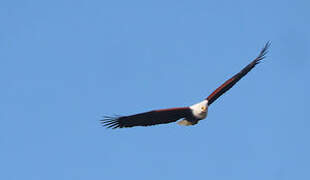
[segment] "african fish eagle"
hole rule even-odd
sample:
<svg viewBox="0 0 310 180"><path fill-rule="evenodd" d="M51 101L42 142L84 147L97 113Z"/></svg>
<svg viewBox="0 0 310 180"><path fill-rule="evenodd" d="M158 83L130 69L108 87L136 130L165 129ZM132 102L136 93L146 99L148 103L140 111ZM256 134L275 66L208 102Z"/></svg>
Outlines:
<svg viewBox="0 0 310 180"><path fill-rule="evenodd" d="M258 56L249 64L238 73L224 83L213 92L204 100L188 107L182 107L165 109L155 110L137 114L126 116L119 116L115 117L105 116L103 120L101 120L102 125L113 129L117 128L121 128L139 126L148 126L160 124L170 123L182 119L178 124L187 126L196 124L202 119L206 118L208 111L208 107L217 99L223 94L231 88L243 77L261 61L265 56L270 45L270 42L267 42L263 48Z"/></svg>

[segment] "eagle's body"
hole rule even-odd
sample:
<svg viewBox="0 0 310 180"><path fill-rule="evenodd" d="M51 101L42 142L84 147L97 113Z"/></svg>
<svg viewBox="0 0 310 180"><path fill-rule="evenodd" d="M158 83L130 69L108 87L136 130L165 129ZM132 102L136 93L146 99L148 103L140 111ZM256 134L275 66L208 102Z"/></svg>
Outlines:
<svg viewBox="0 0 310 180"><path fill-rule="evenodd" d="M206 100L204 100L200 102L191 106L189 106L190 113L189 117L186 117L182 120L178 122L178 124L188 126L188 125L192 125L197 124L199 120L205 119L207 117L208 107L208 101Z"/></svg>
<svg viewBox="0 0 310 180"><path fill-rule="evenodd" d="M218 98L232 87L243 77L251 70L263 59L264 59L267 52L268 47L271 45L268 41L257 58L256 58L249 64L238 73L224 83L219 87L204 100L198 103L192 105L188 107L175 108L155 110L128 116L112 117L107 116L101 121L103 125L109 128L118 128L138 126L148 126L152 125L169 123L177 121L183 119L177 123L183 125L195 125L201 120L206 118L208 111L208 107Z"/></svg>

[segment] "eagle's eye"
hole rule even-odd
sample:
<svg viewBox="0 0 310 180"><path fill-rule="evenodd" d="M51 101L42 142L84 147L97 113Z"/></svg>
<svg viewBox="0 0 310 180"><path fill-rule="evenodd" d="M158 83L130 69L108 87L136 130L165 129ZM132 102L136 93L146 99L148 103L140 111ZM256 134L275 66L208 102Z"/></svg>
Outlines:
<svg viewBox="0 0 310 180"><path fill-rule="evenodd" d="M204 106L202 106L201 109L203 111L207 108Z"/></svg>

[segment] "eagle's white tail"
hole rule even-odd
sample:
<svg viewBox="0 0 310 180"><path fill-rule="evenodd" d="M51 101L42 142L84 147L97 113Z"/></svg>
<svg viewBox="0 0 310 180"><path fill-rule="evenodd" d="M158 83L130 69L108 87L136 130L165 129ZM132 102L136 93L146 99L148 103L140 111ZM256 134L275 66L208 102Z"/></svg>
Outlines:
<svg viewBox="0 0 310 180"><path fill-rule="evenodd" d="M178 122L179 125L188 126L197 124L197 122L192 122L185 119L182 120Z"/></svg>

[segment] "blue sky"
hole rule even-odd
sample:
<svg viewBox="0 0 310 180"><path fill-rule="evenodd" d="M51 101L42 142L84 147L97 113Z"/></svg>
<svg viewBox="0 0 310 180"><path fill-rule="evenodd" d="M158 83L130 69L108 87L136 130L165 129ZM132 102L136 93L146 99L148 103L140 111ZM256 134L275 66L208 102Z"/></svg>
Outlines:
<svg viewBox="0 0 310 180"><path fill-rule="evenodd" d="M13 180L27 179L31 180L104 179L180 179L252 179L256 180L309 179L310 159L309 124L309 71L310 45L309 2L304 0L287 1L203 0L190 1L182 0L131 1L67 0L42 1L34 0L5 0L0 2L0 82L0 144L1 170L0 179ZM99 121L103 115L121 114L125 115L156 109L191 105L205 98L218 86L237 72L258 55L267 40L273 41L268 57L227 93L209 107L209 116L196 126L183 127L174 124L115 130L106 129L100 126Z"/></svg>

